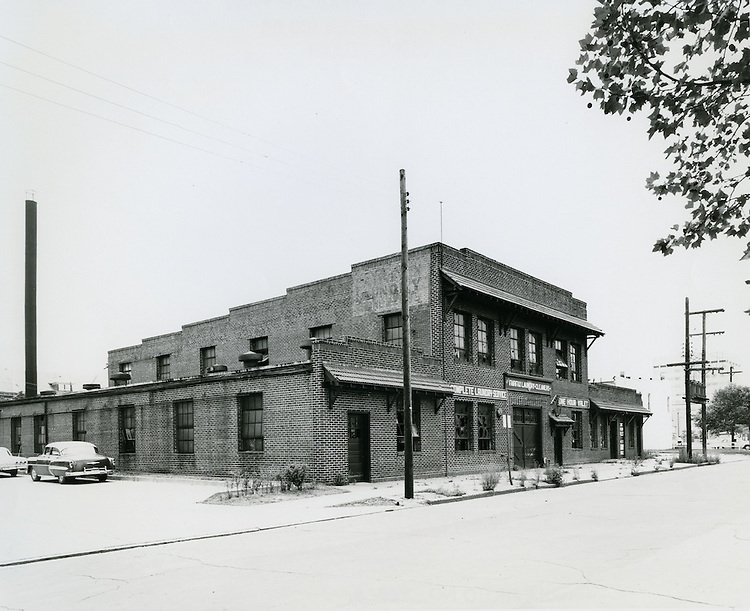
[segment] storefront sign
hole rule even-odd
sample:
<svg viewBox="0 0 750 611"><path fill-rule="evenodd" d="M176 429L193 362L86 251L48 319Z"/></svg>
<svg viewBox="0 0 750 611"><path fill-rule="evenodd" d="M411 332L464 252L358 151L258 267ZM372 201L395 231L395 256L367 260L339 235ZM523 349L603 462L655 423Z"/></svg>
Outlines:
<svg viewBox="0 0 750 611"><path fill-rule="evenodd" d="M517 390L526 392L545 393L549 394L551 391L551 384L547 382L513 378L506 378L506 389Z"/></svg>
<svg viewBox="0 0 750 611"><path fill-rule="evenodd" d="M560 396L558 400L558 405L567 407L578 408L589 408L589 399L581 399L565 397Z"/></svg>
<svg viewBox="0 0 750 611"><path fill-rule="evenodd" d="M488 399L507 400L507 390L487 388L465 385L452 385L454 395L474 397Z"/></svg>

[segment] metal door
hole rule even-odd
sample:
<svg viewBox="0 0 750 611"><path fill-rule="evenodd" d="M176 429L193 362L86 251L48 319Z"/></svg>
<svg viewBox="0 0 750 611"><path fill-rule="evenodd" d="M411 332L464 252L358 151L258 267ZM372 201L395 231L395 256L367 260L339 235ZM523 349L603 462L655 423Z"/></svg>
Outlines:
<svg viewBox="0 0 750 611"><path fill-rule="evenodd" d="M540 410L533 408L513 407L514 463L518 468L534 468L542 465Z"/></svg>
<svg viewBox="0 0 750 611"><path fill-rule="evenodd" d="M610 458L615 459L620 458L619 451L618 428L618 422L616 418L615 418L610 421Z"/></svg>
<svg viewBox="0 0 750 611"><path fill-rule="evenodd" d="M364 413L350 412L348 415L348 447L349 481L370 481L370 446L369 413Z"/></svg>

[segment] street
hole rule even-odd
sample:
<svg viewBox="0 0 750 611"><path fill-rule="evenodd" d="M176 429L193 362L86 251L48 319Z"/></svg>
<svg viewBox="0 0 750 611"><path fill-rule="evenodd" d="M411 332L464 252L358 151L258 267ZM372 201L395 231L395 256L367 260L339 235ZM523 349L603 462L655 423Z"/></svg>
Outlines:
<svg viewBox="0 0 750 611"><path fill-rule="evenodd" d="M0 591L3 609L240 609L391 609L546 608L747 607L750 589L748 585L750 526L750 460L555 489L539 490L434 506L418 506L396 511L363 512L360 516L259 530L255 532L0 567ZM66 525L54 518L55 506L49 506L48 521L16 525L33 541ZM49 495L95 491L97 486L34 485L34 494ZM228 526L250 525L249 514L258 508L206 508L215 515L245 515ZM227 525L214 521L215 532L227 532ZM109 516L95 514L94 520L109 520ZM110 524L114 534L120 527L116 520ZM107 482L113 487L126 482Z"/></svg>

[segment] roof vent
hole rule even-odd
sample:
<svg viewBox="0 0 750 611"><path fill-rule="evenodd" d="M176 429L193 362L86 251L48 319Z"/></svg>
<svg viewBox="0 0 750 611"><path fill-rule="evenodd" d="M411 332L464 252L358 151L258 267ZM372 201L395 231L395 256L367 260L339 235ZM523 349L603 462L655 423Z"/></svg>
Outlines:
<svg viewBox="0 0 750 611"><path fill-rule="evenodd" d="M85 390L93 390L100 389L101 385L97 383L86 383L88 384L83 384L82 387Z"/></svg>
<svg viewBox="0 0 750 611"><path fill-rule="evenodd" d="M209 367L208 367L207 371L209 374L213 373L226 372L228 368L227 367L226 365L220 364L216 364L218 365L213 365Z"/></svg>
<svg viewBox="0 0 750 611"><path fill-rule="evenodd" d="M114 373L110 376L110 380L115 381L126 381L131 379L131 374L126 372L116 372L118 373Z"/></svg>

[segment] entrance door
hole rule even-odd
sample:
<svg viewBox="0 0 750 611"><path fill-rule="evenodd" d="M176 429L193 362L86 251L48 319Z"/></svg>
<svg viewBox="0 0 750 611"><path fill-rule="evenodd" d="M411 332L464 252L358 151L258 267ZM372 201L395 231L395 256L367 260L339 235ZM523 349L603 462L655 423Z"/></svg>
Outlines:
<svg viewBox="0 0 750 611"><path fill-rule="evenodd" d="M532 468L540 466L542 461L540 409L521 407L513 407L514 463L518 468Z"/></svg>
<svg viewBox="0 0 750 611"><path fill-rule="evenodd" d="M348 415L348 446L349 480L354 482L359 481L370 481L370 446L369 413L362 413L350 412Z"/></svg>
<svg viewBox="0 0 750 611"><path fill-rule="evenodd" d="M563 464L563 443L564 429L560 426L555 427L554 442L554 459L556 464L562 466Z"/></svg>

